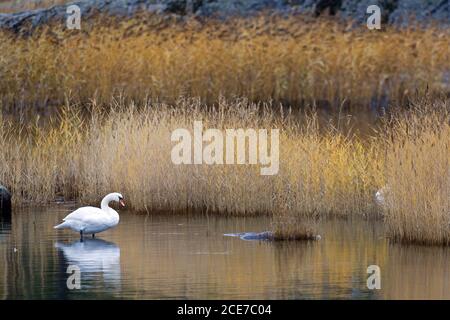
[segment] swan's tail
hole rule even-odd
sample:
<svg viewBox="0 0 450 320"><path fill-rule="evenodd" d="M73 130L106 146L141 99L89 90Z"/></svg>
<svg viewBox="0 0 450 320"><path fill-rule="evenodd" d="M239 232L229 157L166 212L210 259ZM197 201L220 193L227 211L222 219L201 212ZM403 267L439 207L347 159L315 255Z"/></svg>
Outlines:
<svg viewBox="0 0 450 320"><path fill-rule="evenodd" d="M68 228L67 221L64 222L58 225L54 226L54 229L63 229Z"/></svg>

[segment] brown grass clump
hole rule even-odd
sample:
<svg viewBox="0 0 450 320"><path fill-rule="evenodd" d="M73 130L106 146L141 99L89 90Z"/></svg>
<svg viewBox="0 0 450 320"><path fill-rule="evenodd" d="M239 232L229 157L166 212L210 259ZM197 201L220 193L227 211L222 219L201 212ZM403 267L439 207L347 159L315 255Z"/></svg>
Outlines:
<svg viewBox="0 0 450 320"><path fill-rule="evenodd" d="M68 96L73 102L86 103L94 96L99 103L107 103L111 97L120 94L125 98L143 103L149 98L173 104L179 96L199 97L207 103L213 103L219 95L230 99L243 95L252 101L279 101L303 105L316 103L339 107L343 101L355 107L384 104L388 99L402 104L419 88L429 87L431 93L448 90L448 84L444 83L444 75L448 70L448 45L450 37L448 30L412 28L400 30L389 28L383 32L371 32L365 28L350 28L339 23L320 19L306 22L303 17L261 17L249 19L238 19L223 23L208 21L168 22L159 17L144 17L125 21L110 22L103 20L97 24L87 25L80 32L64 30L62 26L51 26L24 38L0 31L0 50L2 54L0 61L0 95L4 107L36 107L47 108L51 105L61 105Z"/></svg>

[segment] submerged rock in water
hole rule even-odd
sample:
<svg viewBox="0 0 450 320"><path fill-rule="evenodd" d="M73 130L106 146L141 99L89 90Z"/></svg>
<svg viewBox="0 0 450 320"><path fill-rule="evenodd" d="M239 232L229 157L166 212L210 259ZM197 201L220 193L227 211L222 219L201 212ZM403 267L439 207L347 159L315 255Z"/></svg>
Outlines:
<svg viewBox="0 0 450 320"><path fill-rule="evenodd" d="M260 233L254 232L235 233L229 234L224 234L224 236L237 237L238 237L243 240L274 240L274 233L270 231L266 231L262 232L258 232Z"/></svg>
<svg viewBox="0 0 450 320"><path fill-rule="evenodd" d="M7 215L9 215L11 212L11 194L4 186L0 185L0 216Z"/></svg>
<svg viewBox="0 0 450 320"><path fill-rule="evenodd" d="M258 240L262 241L281 240L299 240L301 239L299 238L289 238L285 239L277 238L274 233L275 232L269 231L266 231L262 232L250 232L238 233L224 234L224 236L237 237L238 237L243 240ZM300 238L303 240L321 240L321 236L319 235L314 235L316 236L313 236L309 239L304 238Z"/></svg>

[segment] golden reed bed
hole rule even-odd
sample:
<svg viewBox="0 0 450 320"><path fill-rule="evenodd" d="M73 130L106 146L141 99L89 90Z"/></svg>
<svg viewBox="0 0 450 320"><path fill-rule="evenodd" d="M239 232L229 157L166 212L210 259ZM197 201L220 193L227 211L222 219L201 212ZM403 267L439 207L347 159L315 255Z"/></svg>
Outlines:
<svg viewBox="0 0 450 320"><path fill-rule="evenodd" d="M444 29L432 28L423 29L414 27L400 30L389 27L382 32L371 31L364 27L353 27L324 19L313 20L303 17L284 18L263 16L251 19L237 19L226 22L189 20L183 22L148 15L130 20L100 19L96 22L83 24L82 30L65 30L63 24L48 26L25 36L0 31L0 75L0 90L3 107L20 108L41 107L63 104L68 95L74 102L87 102L94 96L99 103L108 102L112 95L121 95L131 100L143 102L148 98L173 103L179 96L198 97L211 104L220 94L226 98L245 97L253 101L266 101L273 100L296 105L323 104L337 108L343 105L363 108L370 104L378 105L390 100L402 105L419 89L427 88L431 94L449 89L444 79L448 71L450 32Z"/></svg>
<svg viewBox="0 0 450 320"><path fill-rule="evenodd" d="M450 194L450 127L447 101L430 103L427 110L420 109L406 112L385 123L370 137L363 140L354 135L344 135L331 124L321 126L315 114L276 113L272 107L250 103L246 100L227 101L222 100L212 108L202 105L198 99L180 99L176 105L152 104L141 106L112 105L107 112L98 106L91 106L90 116L82 116L75 107L62 110L59 121L46 127L31 125L18 128L16 124L4 120L0 122L0 180L11 188L16 204L51 202L58 196L90 203L97 203L102 195L114 190L120 190L127 198L132 209L139 211L198 212L232 215L268 214L272 217L277 236L291 238L311 237L321 219L330 216L348 217L354 215L373 216L382 211L390 236L399 240L438 244L449 244ZM280 128L280 168L277 175L261 176L259 165L174 165L171 159L172 142L171 133L178 128L192 128L193 120L203 120L204 128ZM389 189L384 207L377 205L374 198L375 191L386 185Z"/></svg>

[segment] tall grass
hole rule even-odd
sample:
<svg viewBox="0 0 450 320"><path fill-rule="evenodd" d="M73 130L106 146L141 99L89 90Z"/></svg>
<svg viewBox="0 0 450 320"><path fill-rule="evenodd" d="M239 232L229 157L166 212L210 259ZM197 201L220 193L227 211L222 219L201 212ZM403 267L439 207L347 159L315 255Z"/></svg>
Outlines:
<svg viewBox="0 0 450 320"><path fill-rule="evenodd" d="M250 19L236 19L227 23L210 21L200 22L194 20L179 22L152 16L117 22L110 20L84 25L82 31L68 31L59 25L44 28L24 37L0 31L0 74L0 95L4 107L47 107L62 104L68 95L74 101L85 103L94 96L99 103L107 103L112 95L121 95L131 100L143 102L148 98L173 104L179 96L201 97L204 102L211 103L221 94L229 99L242 95L253 101L267 101L271 99L293 104L315 104L339 107L343 103L354 106L385 105L388 100L403 104L417 89L428 87L431 93L449 89L443 78L448 69L448 45L450 37L448 30L429 28L387 29L383 32L369 31L366 27L357 28L325 20L308 21L301 17L262 17Z"/></svg>
<svg viewBox="0 0 450 320"><path fill-rule="evenodd" d="M289 201L297 212L316 212L335 215L345 215L351 212L363 213L371 209L371 195L377 184L377 178L366 164L372 151L355 137L343 136L330 125L321 129L314 114L307 116L296 116L286 111L282 114L276 112L268 105L250 103L246 100L238 99L233 102L222 100L213 107L202 105L198 99L180 99L176 105L150 104L143 107L114 105L107 111L98 106L93 106L88 118L73 109L63 109L57 122L44 126L30 125L18 129L4 120L1 129L2 166L0 170L0 179L12 188L17 203L32 201L48 201L59 195L69 199L75 197L88 202L95 202L104 194L113 190L121 190L128 197L133 208L137 210L203 210L233 214L273 213L280 202L277 196L283 194L295 194ZM171 160L171 150L174 144L170 139L172 131L177 128L193 129L193 120L202 120L205 128L280 128L280 173L274 176L260 176L259 165L174 165Z"/></svg>
<svg viewBox="0 0 450 320"><path fill-rule="evenodd" d="M389 232L393 238L406 242L445 244L450 244L450 120L449 107L448 103L443 105L435 104L432 109L422 107L397 119L391 137L388 141L385 168L387 185L386 190L386 197L385 218Z"/></svg>

